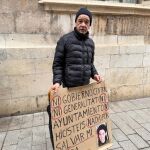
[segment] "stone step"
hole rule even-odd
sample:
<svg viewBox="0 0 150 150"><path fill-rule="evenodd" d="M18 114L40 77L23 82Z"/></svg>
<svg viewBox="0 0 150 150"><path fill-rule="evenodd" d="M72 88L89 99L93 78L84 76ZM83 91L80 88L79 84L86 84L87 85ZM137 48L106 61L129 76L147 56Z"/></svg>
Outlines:
<svg viewBox="0 0 150 150"><path fill-rule="evenodd" d="M0 48L48 48L52 46L53 44L54 46L55 41L53 40L51 35L37 34L0 34Z"/></svg>
<svg viewBox="0 0 150 150"><path fill-rule="evenodd" d="M41 34L0 34L0 48L48 48L56 45L57 42L60 37L56 36L57 35L53 35L45 34L47 35ZM108 35L98 35L100 36L91 35L96 45L100 45L104 46L111 45L144 45L144 36L126 36Z"/></svg>

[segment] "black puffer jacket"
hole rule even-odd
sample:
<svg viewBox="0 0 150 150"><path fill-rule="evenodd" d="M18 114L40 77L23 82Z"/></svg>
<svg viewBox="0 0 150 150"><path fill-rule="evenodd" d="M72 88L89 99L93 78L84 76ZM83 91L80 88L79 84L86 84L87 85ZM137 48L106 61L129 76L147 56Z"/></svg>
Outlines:
<svg viewBox="0 0 150 150"><path fill-rule="evenodd" d="M58 83L63 83L63 86L66 87L73 87L80 86L88 84L91 76L93 78L95 74L98 74L93 64L94 58L94 44L93 40L89 38L89 34L84 35L78 32L75 27L74 31L71 32L61 37L57 44L56 49L53 65L53 84Z"/></svg>

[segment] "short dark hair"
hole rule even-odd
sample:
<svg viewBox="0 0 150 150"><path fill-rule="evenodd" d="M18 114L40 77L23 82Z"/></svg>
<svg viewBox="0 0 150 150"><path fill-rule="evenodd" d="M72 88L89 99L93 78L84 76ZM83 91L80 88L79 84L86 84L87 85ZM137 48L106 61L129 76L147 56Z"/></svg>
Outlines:
<svg viewBox="0 0 150 150"><path fill-rule="evenodd" d="M106 133L107 132L107 128L105 124L101 124L97 129L97 134L99 134L99 131L103 129Z"/></svg>

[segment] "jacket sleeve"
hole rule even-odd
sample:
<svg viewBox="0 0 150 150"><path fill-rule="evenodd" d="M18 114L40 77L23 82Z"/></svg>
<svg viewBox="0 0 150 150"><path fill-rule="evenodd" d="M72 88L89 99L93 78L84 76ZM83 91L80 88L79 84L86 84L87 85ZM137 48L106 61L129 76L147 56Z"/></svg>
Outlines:
<svg viewBox="0 0 150 150"><path fill-rule="evenodd" d="M52 68L53 70L53 84L58 83L61 85L63 77L64 61L65 58L63 57L65 56L64 51L65 48L64 47L65 43L64 45L64 40L65 39L61 38L60 39L57 43L55 53L53 64Z"/></svg>
<svg viewBox="0 0 150 150"><path fill-rule="evenodd" d="M98 73L94 65L94 57L95 51L95 47L94 45L92 58L91 69L91 77L94 78L94 75L97 74L98 74Z"/></svg>

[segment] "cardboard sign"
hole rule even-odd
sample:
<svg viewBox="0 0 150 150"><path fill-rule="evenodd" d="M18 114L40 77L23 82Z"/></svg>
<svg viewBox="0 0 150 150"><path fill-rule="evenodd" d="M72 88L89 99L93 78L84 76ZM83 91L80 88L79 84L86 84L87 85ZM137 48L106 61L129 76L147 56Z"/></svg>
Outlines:
<svg viewBox="0 0 150 150"><path fill-rule="evenodd" d="M108 103L108 94L104 82L100 83L101 84L94 83L84 86L73 88L60 88L57 93L51 92L50 100L51 104L51 111L52 127L54 139L55 150L102 150L107 148L112 145L112 139L110 123L108 111L109 108Z"/></svg>

